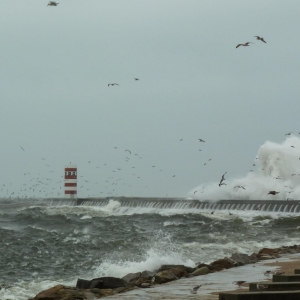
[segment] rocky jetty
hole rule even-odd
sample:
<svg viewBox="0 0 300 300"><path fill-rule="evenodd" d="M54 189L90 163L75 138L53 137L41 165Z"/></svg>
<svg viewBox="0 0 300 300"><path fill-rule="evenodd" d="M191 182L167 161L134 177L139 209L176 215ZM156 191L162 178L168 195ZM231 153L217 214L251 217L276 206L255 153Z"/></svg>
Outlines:
<svg viewBox="0 0 300 300"><path fill-rule="evenodd" d="M254 253L250 255L238 253L234 253L229 257L219 259L209 264L199 263L193 268L182 265L164 265L155 271L146 271L128 274L122 278L106 277L95 278L91 280L79 279L77 281L76 287L70 287L62 285L58 285L41 292L29 300L89 300L126 292L133 289L144 288L150 288L156 285L165 283L183 278L187 278L195 276L204 276L209 273L222 271L221 270L255 263L261 260L265 260L277 258L285 254L289 254L300 253L300 245L284 246L275 249L267 248L261 249L258 253Z"/></svg>

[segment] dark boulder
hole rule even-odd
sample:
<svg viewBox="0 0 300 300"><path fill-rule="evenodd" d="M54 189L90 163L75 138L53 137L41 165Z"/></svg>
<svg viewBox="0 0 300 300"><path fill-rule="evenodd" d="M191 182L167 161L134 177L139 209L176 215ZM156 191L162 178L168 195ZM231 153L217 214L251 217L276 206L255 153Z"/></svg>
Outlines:
<svg viewBox="0 0 300 300"><path fill-rule="evenodd" d="M194 268L194 272L197 268L198 269L202 267L206 267L210 269L211 271L212 269L211 265L210 265L203 263L198 263L196 264L197 266L198 267Z"/></svg>
<svg viewBox="0 0 300 300"><path fill-rule="evenodd" d="M57 285L53 287L43 291L36 295L33 299L34 300L86 300L87 298L83 291L73 287L69 287L61 285Z"/></svg>
<svg viewBox="0 0 300 300"><path fill-rule="evenodd" d="M195 269L196 268L189 267L182 265L162 265L156 272L158 273L162 271L173 269L179 268L183 268L187 273L190 273L194 271Z"/></svg>
<svg viewBox="0 0 300 300"><path fill-rule="evenodd" d="M145 285L151 284L151 281L154 276L157 273L155 272L146 270L146 271L134 273L130 273L123 277L122 279L136 286L141 287L145 282Z"/></svg>
<svg viewBox="0 0 300 300"><path fill-rule="evenodd" d="M153 279L143 278L142 277L138 278L136 281L132 282L135 283L133 284L139 287L141 287L145 284L150 284L151 286L152 280Z"/></svg>
<svg viewBox="0 0 300 300"><path fill-rule="evenodd" d="M81 289L91 289L96 288L100 289L104 287L103 281L99 280L100 279L86 280L82 279L78 279L76 284L76 288Z"/></svg>
<svg viewBox="0 0 300 300"><path fill-rule="evenodd" d="M130 283L125 280L121 279L122 278L110 277L100 277L102 278L97 278L92 280L99 280L103 282L103 287L101 288L107 289L112 288L110 289L120 288L118 287L132 288L133 286L134 285Z"/></svg>
<svg viewBox="0 0 300 300"><path fill-rule="evenodd" d="M128 282L132 282L140 278L142 273L140 272L136 272L138 273L130 273L126 275L123 277L121 278L124 280Z"/></svg>
<svg viewBox="0 0 300 300"><path fill-rule="evenodd" d="M151 278L157 273L154 271L150 271L146 270L141 273L141 277L146 278L147 277Z"/></svg>
<svg viewBox="0 0 300 300"><path fill-rule="evenodd" d="M176 280L175 276L168 270L158 272L154 277L153 280L154 283L161 284L175 280Z"/></svg>
<svg viewBox="0 0 300 300"><path fill-rule="evenodd" d="M233 267L238 266L238 263L228 258L222 258L224 259L219 259L211 263L210 265L213 270L220 271L224 269L228 269Z"/></svg>
<svg viewBox="0 0 300 300"><path fill-rule="evenodd" d="M270 259L278 258L279 256L278 251L279 253L279 249L266 248L262 248L258 253L257 256L259 260L263 260Z"/></svg>
<svg viewBox="0 0 300 300"><path fill-rule="evenodd" d="M175 279L179 279L183 277L188 277L188 272L187 272L185 267L183 266L178 266L180 267L173 268L170 270L172 274L175 274L173 275L177 278Z"/></svg>

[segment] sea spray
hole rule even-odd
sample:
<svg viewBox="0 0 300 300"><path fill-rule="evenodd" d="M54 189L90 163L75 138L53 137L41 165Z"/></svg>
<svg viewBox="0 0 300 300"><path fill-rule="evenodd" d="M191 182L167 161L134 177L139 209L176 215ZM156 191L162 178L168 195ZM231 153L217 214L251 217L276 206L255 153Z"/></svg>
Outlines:
<svg viewBox="0 0 300 300"><path fill-rule="evenodd" d="M118 255L117 250L105 256L102 263L96 269L94 273L94 277L108 276L123 277L129 273L140 272L147 270L152 271L158 269L161 265L168 264L181 264L193 267L195 266L195 262L185 256L181 247L176 244L169 234L168 234L160 230L154 234L153 233L148 242L140 245L144 252L139 256L131 257L133 258L124 259L124 252L122 255Z"/></svg>
<svg viewBox="0 0 300 300"><path fill-rule="evenodd" d="M295 136L288 137L282 144L266 141L259 149L254 162L256 169L249 173L243 178L234 179L226 178L225 185L219 187L218 182L205 184L201 185L194 189L189 193L189 197L193 199L208 200L216 201L221 199L228 200L285 200L287 199L300 200L300 139ZM269 194L269 191L276 191L280 193L275 195Z"/></svg>

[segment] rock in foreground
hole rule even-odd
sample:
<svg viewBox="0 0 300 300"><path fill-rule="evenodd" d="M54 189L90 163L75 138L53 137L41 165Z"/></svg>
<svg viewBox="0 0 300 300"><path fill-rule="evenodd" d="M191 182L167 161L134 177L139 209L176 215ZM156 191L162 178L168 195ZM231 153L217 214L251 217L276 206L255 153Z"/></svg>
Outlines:
<svg viewBox="0 0 300 300"><path fill-rule="evenodd" d="M53 287L43 291L36 295L32 300L83 300L87 299L86 295L80 290L74 287L69 287L62 285L57 285Z"/></svg>

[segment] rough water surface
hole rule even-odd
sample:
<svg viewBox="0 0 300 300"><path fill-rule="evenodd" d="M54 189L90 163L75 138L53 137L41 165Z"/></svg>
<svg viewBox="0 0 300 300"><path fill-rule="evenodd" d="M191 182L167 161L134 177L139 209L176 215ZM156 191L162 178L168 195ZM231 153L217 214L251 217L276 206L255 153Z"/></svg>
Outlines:
<svg viewBox="0 0 300 300"><path fill-rule="evenodd" d="M26 300L41 291L58 283L74 286L78 277L88 279L103 276L112 276L121 277L131 272L156 269L163 264L182 264L193 267L199 262L208 263L236 252L250 254L264 247L274 248L279 246L299 244L300 218L298 213L247 211L235 211L230 215L227 210L217 211L212 215L210 210L206 211L177 209L150 209L144 207L121 210L119 201L111 200L105 207L85 206L51 206L49 201L35 200L9 201L2 199L0 203L0 252L1 268L0 273L1 283L11 285L11 288L0 290L0 298Z"/></svg>

